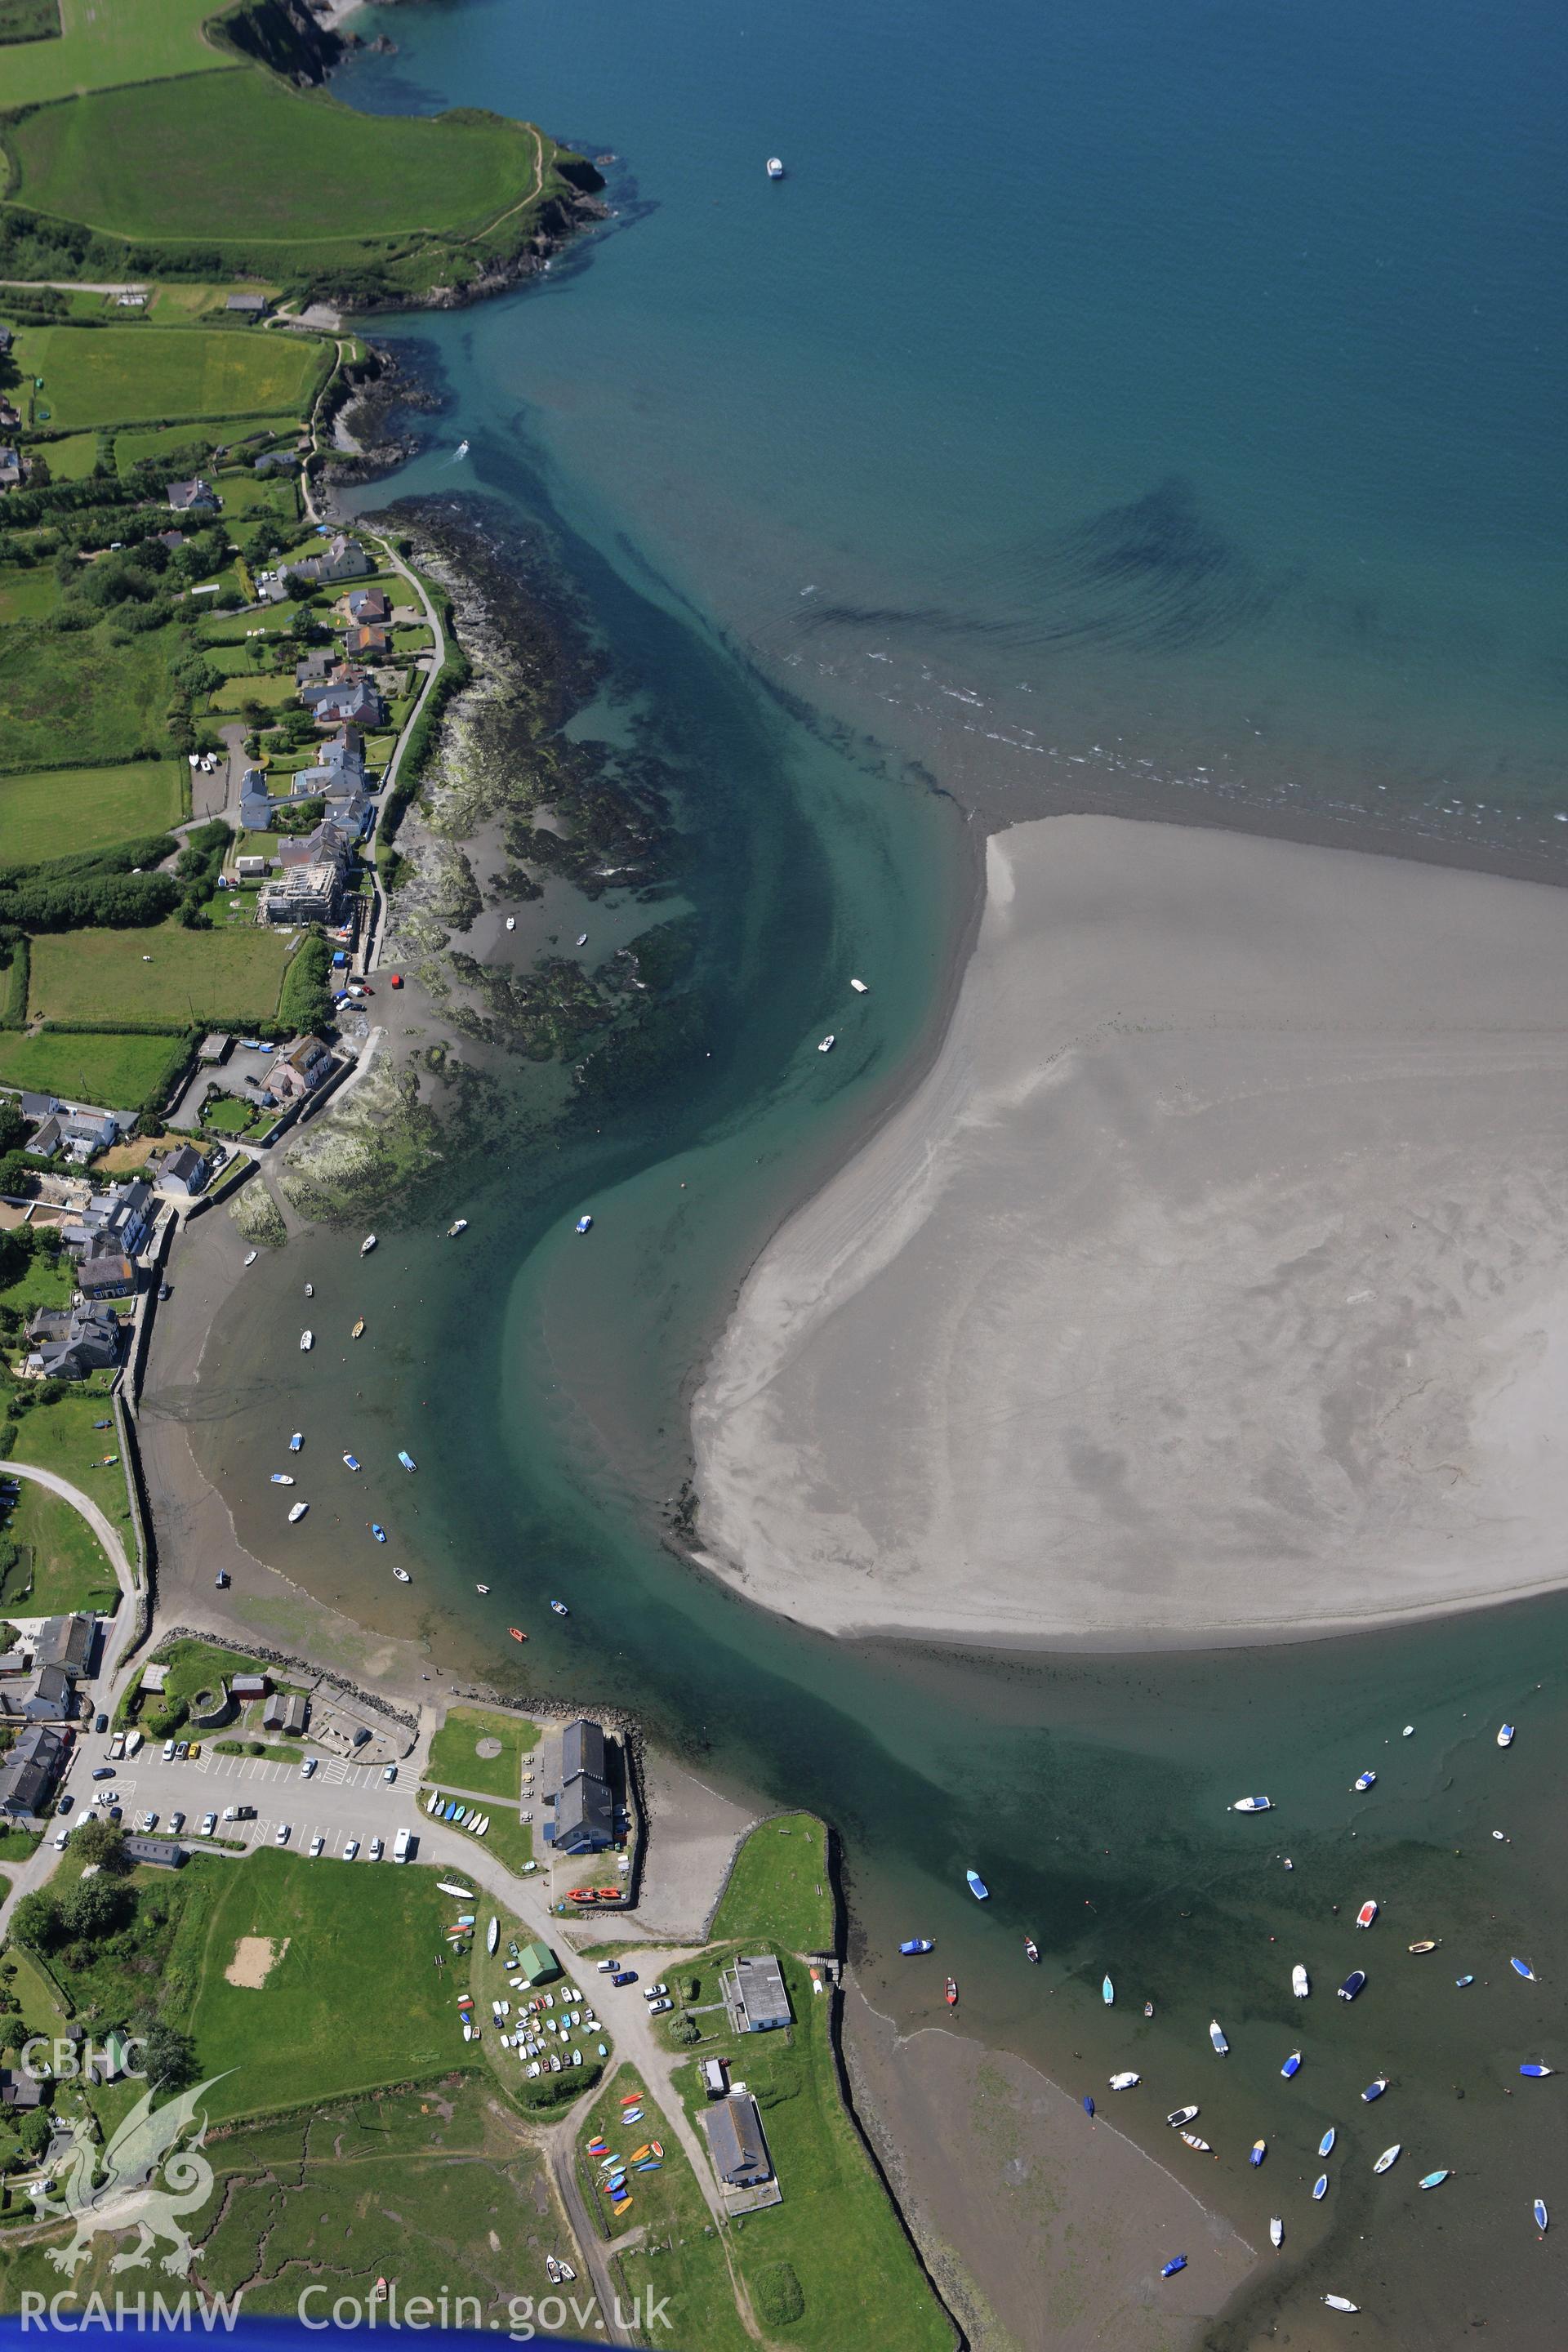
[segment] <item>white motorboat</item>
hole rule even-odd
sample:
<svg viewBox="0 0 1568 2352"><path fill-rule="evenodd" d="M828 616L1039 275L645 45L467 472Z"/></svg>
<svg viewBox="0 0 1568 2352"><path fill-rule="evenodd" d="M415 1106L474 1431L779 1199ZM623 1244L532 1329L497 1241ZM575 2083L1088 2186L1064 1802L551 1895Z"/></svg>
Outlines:
<svg viewBox="0 0 1568 2352"><path fill-rule="evenodd" d="M288 1515L289 1524L297 1524L304 1517L310 1507L307 1501L301 1500L294 1503Z"/></svg>
<svg viewBox="0 0 1568 2352"><path fill-rule="evenodd" d="M251 1249L245 1256L243 1263L245 1267L248 1267L257 1262L259 1253L257 1249Z"/></svg>
<svg viewBox="0 0 1568 2352"><path fill-rule="evenodd" d="M1515 1734L1512 1724L1504 1723L1500 1728L1496 1737L1496 1743L1500 1748L1506 1748L1511 1746Z"/></svg>
<svg viewBox="0 0 1568 2352"><path fill-rule="evenodd" d="M469 452L469 442L465 438L459 442L454 454L455 460L461 460L467 457Z"/></svg>
<svg viewBox="0 0 1568 2352"><path fill-rule="evenodd" d="M868 984L858 977L851 977L849 983L851 990L858 993L864 993L868 992Z"/></svg>
<svg viewBox="0 0 1568 2352"><path fill-rule="evenodd" d="M291 1434L289 1444L289 1450L292 1453L298 1453L301 1450L303 1443L303 1432L296 1432Z"/></svg>
<svg viewBox="0 0 1568 2352"><path fill-rule="evenodd" d="M1120 2072L1109 2078L1110 2088L1119 2091L1136 2086L1142 2078L1136 2072L1128 2070Z"/></svg>
<svg viewBox="0 0 1568 2352"><path fill-rule="evenodd" d="M1361 2307L1349 2298L1333 2294L1325 2294L1322 2298L1325 2305L1331 2309L1347 2314L1357 2314Z"/></svg>
<svg viewBox="0 0 1568 2352"><path fill-rule="evenodd" d="M1212 2043L1216 2054L1227 2054L1229 2048L1228 2042L1221 2027L1216 2020L1211 2020L1208 2031Z"/></svg>
<svg viewBox="0 0 1568 2352"><path fill-rule="evenodd" d="M395 1580L405 1584L411 1583L411 1577L408 1571L400 1567L394 1567L393 1571Z"/></svg>
<svg viewBox="0 0 1568 2352"><path fill-rule="evenodd" d="M377 1246L377 1237L374 1233L366 1235L361 1244L360 1255L363 1256L371 1253Z"/></svg>
<svg viewBox="0 0 1568 2352"><path fill-rule="evenodd" d="M1284 2224L1282 2219L1274 2216L1269 2221L1269 2235L1272 2243L1277 2250L1282 2245L1284 2235Z"/></svg>
<svg viewBox="0 0 1568 2352"><path fill-rule="evenodd" d="M296 1482L292 1475L280 1473L270 1474L270 1483L284 1486L292 1486Z"/></svg>
<svg viewBox="0 0 1568 2352"><path fill-rule="evenodd" d="M515 932L516 927L516 916L509 915L505 919L505 929L509 933Z"/></svg>
<svg viewBox="0 0 1568 2352"><path fill-rule="evenodd" d="M575 944L578 949L584 947L588 940L589 934L585 931L576 937Z"/></svg>
<svg viewBox="0 0 1568 2352"><path fill-rule="evenodd" d="M1303 1964L1296 1964L1292 1970L1291 1982L1293 1994L1300 1999L1304 1999L1309 1996L1310 1989L1308 1972Z"/></svg>
<svg viewBox="0 0 1568 2352"><path fill-rule="evenodd" d="M834 1033L828 1033L818 1044L817 1048L818 1052L825 1055L833 1050L836 1041L836 1036Z"/></svg>
<svg viewBox="0 0 1568 2352"><path fill-rule="evenodd" d="M1230 1809L1242 1813L1250 1813L1265 1811L1272 1808L1272 1800L1266 1796L1248 1796L1234 1801Z"/></svg>
<svg viewBox="0 0 1568 2352"><path fill-rule="evenodd" d="M767 159L766 165L766 174L771 181L781 181L784 176L784 167L780 157L773 156Z"/></svg>
<svg viewBox="0 0 1568 2352"><path fill-rule="evenodd" d="M447 1238L457 1237L468 1229L468 1220L465 1217L460 1217L454 1221L447 1230Z"/></svg>
<svg viewBox="0 0 1568 2352"><path fill-rule="evenodd" d="M309 1328L301 1331L300 1341L300 1349L301 1352L308 1352L313 1348L313 1333Z"/></svg>

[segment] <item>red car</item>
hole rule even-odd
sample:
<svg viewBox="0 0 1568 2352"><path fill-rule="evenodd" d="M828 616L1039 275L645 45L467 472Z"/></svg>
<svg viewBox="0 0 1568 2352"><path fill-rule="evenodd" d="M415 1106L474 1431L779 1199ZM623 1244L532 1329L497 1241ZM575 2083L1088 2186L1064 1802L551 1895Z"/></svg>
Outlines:
<svg viewBox="0 0 1568 2352"><path fill-rule="evenodd" d="M401 975L394 972L390 977L389 984L394 989L401 989L404 983Z"/></svg>

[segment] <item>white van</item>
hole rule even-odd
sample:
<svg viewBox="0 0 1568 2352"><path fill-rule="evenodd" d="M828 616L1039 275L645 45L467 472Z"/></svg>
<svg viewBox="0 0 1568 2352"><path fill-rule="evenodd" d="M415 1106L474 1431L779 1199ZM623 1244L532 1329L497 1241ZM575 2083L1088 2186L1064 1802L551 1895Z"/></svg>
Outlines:
<svg viewBox="0 0 1568 2352"><path fill-rule="evenodd" d="M405 1827L396 1832L393 1853L394 1862L404 1863L408 1859L412 1843L412 1833Z"/></svg>

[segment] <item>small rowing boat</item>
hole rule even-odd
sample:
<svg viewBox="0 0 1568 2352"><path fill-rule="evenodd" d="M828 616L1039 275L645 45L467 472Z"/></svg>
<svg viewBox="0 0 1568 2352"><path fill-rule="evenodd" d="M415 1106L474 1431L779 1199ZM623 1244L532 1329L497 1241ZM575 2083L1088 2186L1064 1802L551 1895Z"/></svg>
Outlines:
<svg viewBox="0 0 1568 2352"><path fill-rule="evenodd" d="M378 1523L372 1522L367 1524L374 1540L384 1545L387 1542L387 1537L385 1531Z"/></svg>
<svg viewBox="0 0 1568 2352"><path fill-rule="evenodd" d="M944 1981L944 2000L951 2009L957 2005L959 1996L956 1980L949 1976Z"/></svg>
<svg viewBox="0 0 1568 2352"><path fill-rule="evenodd" d="M1300 2070L1302 2060L1302 2053L1298 2050L1291 2053L1283 2063L1280 2071L1283 2077L1291 2080Z"/></svg>
<svg viewBox="0 0 1568 2352"><path fill-rule="evenodd" d="M1195 2134L1184 2129L1180 2132L1179 2137L1186 2146L1197 2152L1213 2153L1210 2144Z"/></svg>
<svg viewBox="0 0 1568 2352"><path fill-rule="evenodd" d="M1331 2153L1337 2135L1337 2127L1331 2126L1326 2130L1319 2145L1318 2154L1322 2158L1326 2158Z"/></svg>
<svg viewBox="0 0 1568 2352"><path fill-rule="evenodd" d="M1208 2030L1212 2044L1217 2054L1227 2054L1229 2048L1228 2042L1223 2030L1216 2020L1211 2020Z"/></svg>
<svg viewBox="0 0 1568 2352"><path fill-rule="evenodd" d="M398 1462L407 1472L412 1473L416 1470L416 1464L408 1453L405 1450L399 1449L397 1455Z"/></svg>
<svg viewBox="0 0 1568 2352"><path fill-rule="evenodd" d="M525 1643L529 1636L521 1629L513 1626L508 1628L509 1634L516 1643Z"/></svg>
<svg viewBox="0 0 1568 2352"><path fill-rule="evenodd" d="M377 1236L373 1233L366 1235L360 1245L360 1255L363 1256L367 1255L377 1246Z"/></svg>
<svg viewBox="0 0 1568 2352"><path fill-rule="evenodd" d="M1183 2252L1174 2256L1163 2264L1161 2274L1164 2279L1173 2276L1186 2269L1188 2257Z"/></svg>
<svg viewBox="0 0 1568 2352"><path fill-rule="evenodd" d="M1026 1958L1031 1964L1038 1965L1040 1958L1039 1949L1033 1937L1026 1936L1024 1939L1024 1947Z"/></svg>
<svg viewBox="0 0 1568 2352"><path fill-rule="evenodd" d="M1549 2228L1549 2218L1548 2210L1543 2200L1538 2198L1533 2200L1532 2211L1534 2220L1539 2230L1543 2236Z"/></svg>
<svg viewBox="0 0 1568 2352"><path fill-rule="evenodd" d="M308 1501L300 1500L292 1506L288 1515L289 1524L298 1524L307 1513L310 1507Z"/></svg>
<svg viewBox="0 0 1568 2352"><path fill-rule="evenodd" d="M1438 1939L1422 1939L1412 1943L1406 1948L1411 1955L1418 1956L1429 1953L1436 1948Z"/></svg>
<svg viewBox="0 0 1568 2352"><path fill-rule="evenodd" d="M965 1880L970 1891L976 1900L983 1901L989 1899L989 1889L973 1869L965 1869Z"/></svg>
<svg viewBox="0 0 1568 2352"><path fill-rule="evenodd" d="M1271 2242L1277 2250L1282 2245L1284 2235L1284 2223L1280 2217L1273 2217L1269 2223L1269 2234Z"/></svg>
<svg viewBox="0 0 1568 2352"><path fill-rule="evenodd" d="M1417 2185L1422 2191L1433 2189L1441 2185L1451 2176L1448 2168L1441 2168L1431 2172L1422 2178Z"/></svg>
<svg viewBox="0 0 1568 2352"><path fill-rule="evenodd" d="M1510 1956L1510 1966L1517 1975L1530 1981L1538 1981L1532 1967L1528 1961L1520 1958Z"/></svg>
<svg viewBox="0 0 1568 2352"><path fill-rule="evenodd" d="M934 1948L934 1938L918 1937L903 1940L899 1947L900 1954L906 1956L914 1956L928 1953Z"/></svg>
<svg viewBox="0 0 1568 2352"><path fill-rule="evenodd" d="M549 1604L552 1612L563 1618L570 1614L568 1605L558 1600L552 1600Z"/></svg>
<svg viewBox="0 0 1568 2352"><path fill-rule="evenodd" d="M342 1457L344 1465L353 1472L358 1473L361 1466L356 1457L350 1453L344 1453Z"/></svg>
<svg viewBox="0 0 1568 2352"><path fill-rule="evenodd" d="M1310 1989L1308 1972L1304 1965L1297 1963L1292 1970L1291 1981L1293 1994L1300 2000L1309 1997Z"/></svg>
<svg viewBox="0 0 1568 2352"><path fill-rule="evenodd" d="M1402 2144L1395 2143L1383 2152L1376 2160L1373 2168L1375 2175L1381 2176L1390 2170L1401 2154Z"/></svg>
<svg viewBox="0 0 1568 2352"><path fill-rule="evenodd" d="M1249 2168L1258 2168L1264 2161L1267 2152L1267 2143L1262 2137L1254 2142L1248 2158Z"/></svg>
<svg viewBox="0 0 1568 2352"><path fill-rule="evenodd" d="M1170 2112L1165 2118L1167 2125L1174 2128L1180 2128L1194 2120L1201 2110L1196 2104L1180 2107Z"/></svg>
<svg viewBox="0 0 1568 2352"><path fill-rule="evenodd" d="M297 1453L301 1450L303 1443L303 1435L301 1432L295 1432L291 1435L289 1442L289 1450L292 1453Z"/></svg>
<svg viewBox="0 0 1568 2352"><path fill-rule="evenodd" d="M1376 1900L1369 1898L1361 1907L1356 1916L1355 1925L1358 1929L1367 1929L1371 1927L1378 1915L1379 1906Z"/></svg>
<svg viewBox="0 0 1568 2352"><path fill-rule="evenodd" d="M1267 1796L1248 1796L1234 1801L1229 1809L1243 1813L1252 1813L1264 1811L1272 1809L1272 1800Z"/></svg>
<svg viewBox="0 0 1568 2352"><path fill-rule="evenodd" d="M1312 2188L1311 2195L1314 2201L1321 2201L1327 2192L1329 2186L1329 2176L1325 2173L1319 2176Z"/></svg>
<svg viewBox="0 0 1568 2352"><path fill-rule="evenodd" d="M360 1317L351 1328L351 1339L357 1341L363 1334L366 1327L364 1317Z"/></svg>
<svg viewBox="0 0 1568 2352"><path fill-rule="evenodd" d="M1114 1988L1112 1980L1108 1974L1102 1979L1101 1992L1103 2003L1108 2006L1114 2004Z"/></svg>
<svg viewBox="0 0 1568 2352"><path fill-rule="evenodd" d="M1366 1983L1366 1972L1358 1969L1352 1972L1338 1989L1338 1997L1348 2002L1354 2000Z"/></svg>

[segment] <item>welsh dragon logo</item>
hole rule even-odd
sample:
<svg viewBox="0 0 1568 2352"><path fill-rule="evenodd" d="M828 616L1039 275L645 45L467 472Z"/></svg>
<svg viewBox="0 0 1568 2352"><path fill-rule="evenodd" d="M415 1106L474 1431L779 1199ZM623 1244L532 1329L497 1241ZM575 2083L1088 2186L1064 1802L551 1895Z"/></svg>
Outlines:
<svg viewBox="0 0 1568 2352"><path fill-rule="evenodd" d="M48 2260L61 2272L73 2275L100 2234L137 2231L136 2243L111 2258L112 2273L148 2266L161 2241L171 2247L159 2264L167 2274L188 2275L195 2251L184 2221L206 2204L214 2187L214 2168L202 2153L208 2118L196 2116L205 2093L225 2077L217 2075L153 2111L153 2089L149 2089L100 2152L81 2118L73 2125L70 2147L50 2189L37 2203L37 2219L73 2221L76 2234L67 2246L48 2249Z"/></svg>

